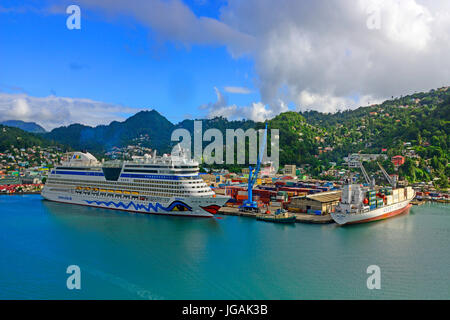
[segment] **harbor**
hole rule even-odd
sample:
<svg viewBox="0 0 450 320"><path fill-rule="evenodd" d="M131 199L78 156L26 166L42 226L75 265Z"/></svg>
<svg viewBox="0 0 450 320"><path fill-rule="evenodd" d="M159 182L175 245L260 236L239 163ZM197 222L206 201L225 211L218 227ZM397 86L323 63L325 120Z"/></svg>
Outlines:
<svg viewBox="0 0 450 320"><path fill-rule="evenodd" d="M409 214L376 223L341 228L334 224L276 224L238 216L220 215L210 219L160 216L57 203L43 200L40 195L18 195L10 197L0 195L0 260L7 261L0 270L1 298L15 299L337 299L450 299L448 288L450 253L445 245L450 239L450 217L447 204L431 203L413 207ZM73 264L79 265L82 272L82 290L67 290L65 285L67 278L66 267ZM382 290L367 290L367 265L379 264L383 275Z"/></svg>
<svg viewBox="0 0 450 320"><path fill-rule="evenodd" d="M298 222L309 223L328 223L335 222L340 225L377 221L408 213L412 205L421 205L423 199L448 203L449 198L448 194L433 193L416 190L406 182L401 183L402 187L398 186L398 176L388 174L375 156L374 159L389 186L377 185L373 174L370 177L362 162L357 159L352 160L352 167L360 169L363 180L359 182L353 171L345 178L346 182L339 185L332 182L305 183L291 176L273 177L261 174L261 160L265 145L263 144L260 151L260 156L255 167L249 167L246 179L247 185L225 185L224 189L214 188L216 193L229 196L230 198L225 205L228 209L218 210L223 214L227 214L251 217L264 221L276 223ZM397 166L401 165L404 160L402 156L392 157L392 163ZM292 173L296 172L295 166L285 166L284 173Z"/></svg>
<svg viewBox="0 0 450 320"><path fill-rule="evenodd" d="M3 1L1 5L0 105L0 300L35 301L94 300L156 300L144 305L146 315L161 313L168 319L277 319L301 310L309 300L316 312L317 302L335 305L327 311L334 313L373 300L450 300L450 41L450 1L399 0L290 1L120 0L108 1Z"/></svg>

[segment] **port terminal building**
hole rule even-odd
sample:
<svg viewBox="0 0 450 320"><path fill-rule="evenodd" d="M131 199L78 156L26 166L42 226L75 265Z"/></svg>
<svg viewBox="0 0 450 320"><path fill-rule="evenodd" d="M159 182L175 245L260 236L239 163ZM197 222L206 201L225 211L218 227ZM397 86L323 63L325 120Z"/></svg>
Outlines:
<svg viewBox="0 0 450 320"><path fill-rule="evenodd" d="M292 212L302 213L306 213L318 215L325 215L329 214L334 211L335 207L339 203L341 196L341 191L322 192L321 193L311 194L303 196L293 197L288 205L288 210Z"/></svg>

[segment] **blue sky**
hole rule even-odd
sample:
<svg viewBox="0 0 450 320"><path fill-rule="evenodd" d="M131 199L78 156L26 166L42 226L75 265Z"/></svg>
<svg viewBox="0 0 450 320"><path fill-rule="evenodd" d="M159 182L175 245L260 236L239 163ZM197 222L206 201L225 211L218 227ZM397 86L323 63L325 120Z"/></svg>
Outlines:
<svg viewBox="0 0 450 320"><path fill-rule="evenodd" d="M42 97L50 95L77 98L84 98L132 107L137 109L155 108L173 122L178 122L187 117L198 117L205 116L205 111L197 107L216 100L215 87L222 89L228 86L252 88L253 94L237 94L227 93L229 103L246 104L259 99L258 91L253 89L253 63L251 59L244 57L236 59L232 58L225 46L185 45L159 40L150 31L131 18L122 18L109 21L95 12L84 10L81 5L81 30L70 30L65 27L68 14L56 14L48 15L29 10L23 13L0 13L0 42L2 46L0 53L0 82L3 91L17 91L21 87L28 95ZM221 2L210 5L196 5L193 0L189 5L195 13L213 17L217 16ZM17 7L17 2L1 2L4 8ZM45 9L45 5L40 6L34 1L22 4Z"/></svg>
<svg viewBox="0 0 450 320"><path fill-rule="evenodd" d="M122 120L139 110L154 108L175 123L187 118L223 116L232 119L244 118L262 121L289 110L314 110L330 112L378 103L388 98L448 86L450 81L450 0L359 0L297 0L188 0L69 0L19 1L3 0L0 4L0 121L12 119L37 122L48 129L76 122L91 125L106 124L113 120ZM81 30L68 30L66 7L76 3L81 9Z"/></svg>

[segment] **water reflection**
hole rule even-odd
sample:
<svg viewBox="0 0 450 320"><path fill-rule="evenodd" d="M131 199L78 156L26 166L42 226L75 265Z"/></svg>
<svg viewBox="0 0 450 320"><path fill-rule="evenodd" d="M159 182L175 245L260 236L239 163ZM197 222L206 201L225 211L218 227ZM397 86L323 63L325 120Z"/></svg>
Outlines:
<svg viewBox="0 0 450 320"><path fill-rule="evenodd" d="M220 236L223 232L220 221L212 218L182 217L135 213L131 212L57 203L48 201L43 201L42 203L46 210L55 220L63 224L67 227L83 233L90 232L114 241L121 241L143 247L150 244L154 244L159 241L176 246L185 251L197 254L201 252L200 248L205 248L209 240L215 236ZM195 248L195 252L192 252L191 248Z"/></svg>
<svg viewBox="0 0 450 320"><path fill-rule="evenodd" d="M0 247L4 263L0 272L0 283L7 284L6 292L22 287L31 292L41 284L48 293L33 296L63 298L69 294L59 286L66 281L65 267L69 264L79 264L85 274L83 298L128 298L207 299L258 299L389 298L448 298L450 219L448 207L427 205L412 208L411 214L371 223L340 227L334 224L317 225L305 224L285 225L265 222L243 217L223 216L218 219L186 218L141 214L50 202L34 197L2 198L0 220ZM383 289L376 293L369 292L366 287L366 267L372 264L380 265L383 277ZM27 296L18 294L18 298Z"/></svg>

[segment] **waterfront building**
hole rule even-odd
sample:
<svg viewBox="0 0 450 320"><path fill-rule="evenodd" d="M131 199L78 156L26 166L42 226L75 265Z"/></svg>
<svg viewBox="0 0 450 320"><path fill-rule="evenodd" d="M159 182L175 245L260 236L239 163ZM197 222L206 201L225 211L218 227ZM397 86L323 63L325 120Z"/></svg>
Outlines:
<svg viewBox="0 0 450 320"><path fill-rule="evenodd" d="M405 158L403 156L399 155L392 157L391 162L396 166L400 166L404 164L405 160Z"/></svg>
<svg viewBox="0 0 450 320"><path fill-rule="evenodd" d="M6 175L0 178L0 185L16 185L21 184L21 180L19 176L15 175Z"/></svg>
<svg viewBox="0 0 450 320"><path fill-rule="evenodd" d="M285 165L284 170L284 174L287 175L292 176L296 176L296 165Z"/></svg>
<svg viewBox="0 0 450 320"><path fill-rule="evenodd" d="M292 197L291 202L288 207L289 211L305 213L318 214L322 215L329 214L334 211L335 207L339 203L341 195L341 191L331 191L329 192L324 192L302 196L296 197Z"/></svg>

